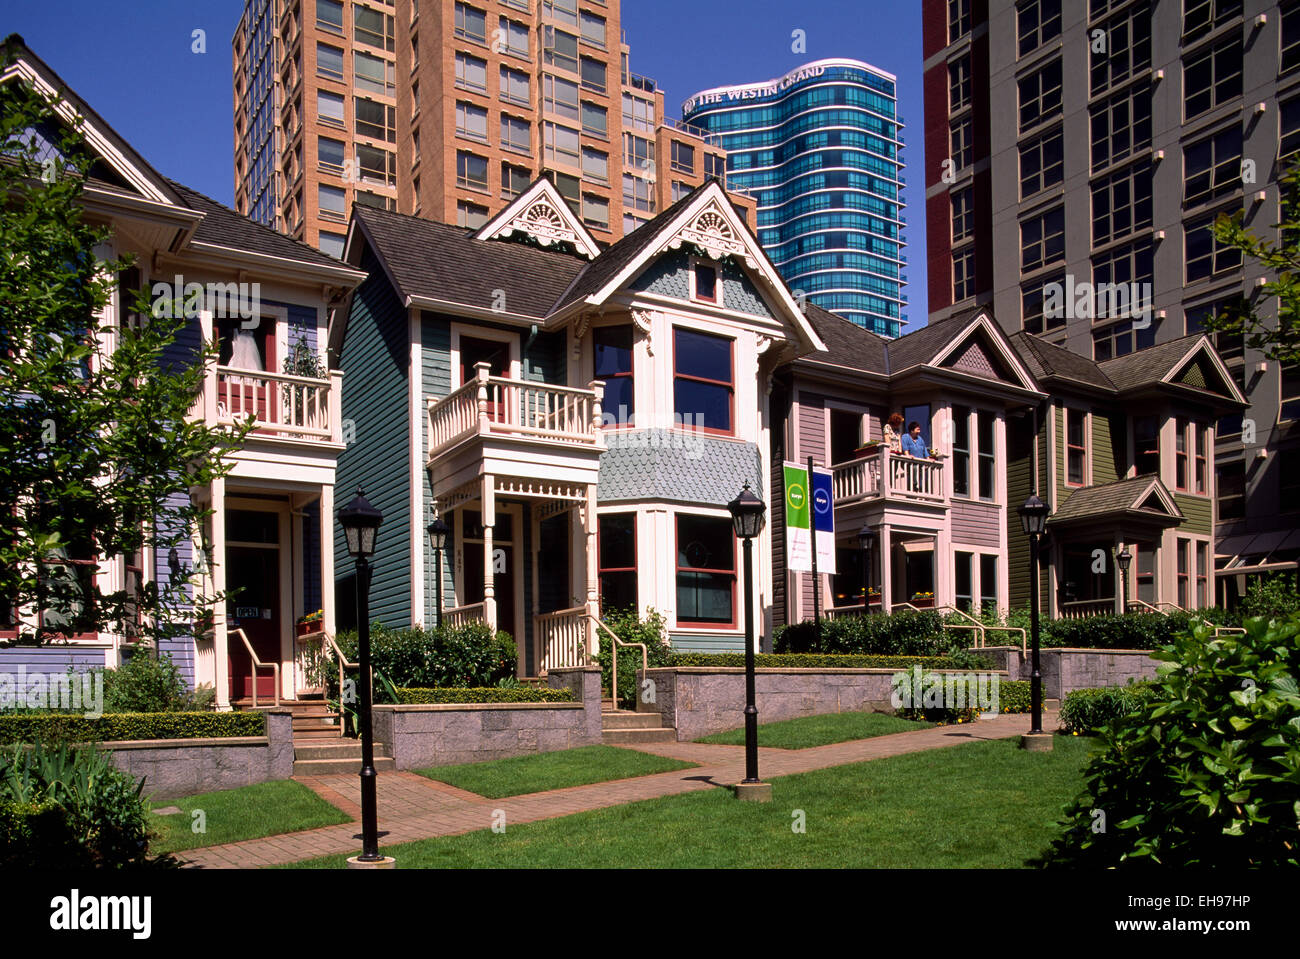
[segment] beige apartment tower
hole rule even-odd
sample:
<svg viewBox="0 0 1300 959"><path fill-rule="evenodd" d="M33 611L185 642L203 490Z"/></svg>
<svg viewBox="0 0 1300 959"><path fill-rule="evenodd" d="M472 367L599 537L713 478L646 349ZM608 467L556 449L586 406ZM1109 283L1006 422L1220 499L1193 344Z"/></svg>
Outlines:
<svg viewBox="0 0 1300 959"><path fill-rule="evenodd" d="M628 70L629 47L622 39L619 0L395 0L248 0L232 42L236 210L336 256L342 253L349 213L354 202L471 227L481 226L539 175L547 175L600 242L613 242L711 177L725 179L725 153L715 137L664 117L664 96L655 83ZM753 227L753 200L733 192L732 198Z"/></svg>

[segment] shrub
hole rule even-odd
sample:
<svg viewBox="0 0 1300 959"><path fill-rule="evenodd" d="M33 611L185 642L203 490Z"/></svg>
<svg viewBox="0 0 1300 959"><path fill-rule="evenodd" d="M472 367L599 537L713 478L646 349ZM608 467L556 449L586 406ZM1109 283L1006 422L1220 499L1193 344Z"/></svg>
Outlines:
<svg viewBox="0 0 1300 959"><path fill-rule="evenodd" d="M654 609L648 609L646 617L642 619L634 608L604 611L602 621L623 643L644 643L646 647L646 661L651 668L668 665L673 654L666 637L666 621L663 615ZM640 649L619 647L618 658L619 688L617 692L618 703L634 703L636 695L636 673L643 666ZM599 652L598 661L601 667L602 690L610 688L612 679L611 637L603 630L599 630Z"/></svg>
<svg viewBox="0 0 1300 959"><path fill-rule="evenodd" d="M148 864L147 804L141 795L144 783L112 767L109 757L93 749L78 749L16 746L0 755L0 865L48 868L118 868Z"/></svg>
<svg viewBox="0 0 1300 959"><path fill-rule="evenodd" d="M1136 710L1144 698L1151 694L1151 685L1147 683L1135 683L1125 686L1104 687L1075 690L1067 694L1061 704L1060 717L1065 732L1091 734L1099 731L1112 721L1128 715Z"/></svg>
<svg viewBox="0 0 1300 959"><path fill-rule="evenodd" d="M156 658L146 649L140 647L120 668L104 670L104 711L115 713L148 713L174 711L184 708L187 702L187 694L184 680L168 654L160 652Z"/></svg>
<svg viewBox="0 0 1300 959"><path fill-rule="evenodd" d="M1287 616L1300 610L1300 597L1297 593L1295 574L1276 573L1266 577L1252 578L1247 588L1246 596L1241 601L1240 610L1242 617L1256 617L1275 618Z"/></svg>
<svg viewBox="0 0 1300 959"><path fill-rule="evenodd" d="M849 668L909 668L914 665L938 669L953 668L948 660L937 657L848 654L788 653L766 654L755 654L755 668L807 668L826 669ZM745 656L744 652L710 653L671 653L665 666L722 667L745 667Z"/></svg>
<svg viewBox="0 0 1300 959"><path fill-rule="evenodd" d="M942 618L937 612L902 610L891 614L847 615L821 620L820 627L811 620L776 629L772 647L776 653L809 653L938 656L966 643L960 638L944 631Z"/></svg>
<svg viewBox="0 0 1300 959"><path fill-rule="evenodd" d="M1297 688L1297 667L1300 663L1300 613L1281 621L1245 620L1246 634L1214 637L1206 627L1188 631L1152 655L1161 662L1151 695L1142 699L1137 709L1101 730L1102 749L1088 766L1086 790L1067 811L1066 831L1042 857L1045 864L1094 867L1148 864L1169 868L1206 867L1271 867L1300 865L1300 848L1297 844L1296 776L1300 765L1300 692ZM1097 809L1105 816L1105 830L1094 831Z"/></svg>
<svg viewBox="0 0 1300 959"><path fill-rule="evenodd" d="M982 711L977 704L962 706L905 706L898 708L897 715L902 718L921 720L943 724L967 723L977 721ZM1000 679L998 684L996 706L998 714L1030 712L1031 708L1031 685L1029 681L1009 681ZM925 687L929 673L922 675L922 691ZM963 691L964 698L969 696L972 691L967 685ZM917 696L923 695L918 689ZM906 687L899 687L900 691Z"/></svg>
<svg viewBox="0 0 1300 959"><path fill-rule="evenodd" d="M393 630L376 623L371 629L371 659L373 668L396 687L483 687L493 685L500 679L514 675L516 663L516 646L508 633L494 632L481 622L473 622L458 627L408 628ZM337 641L346 658L353 662L358 661L358 634L354 631L339 634ZM337 671L329 674L331 695L337 697ZM376 698L381 697L384 686L377 674L375 685Z"/></svg>
<svg viewBox="0 0 1300 959"><path fill-rule="evenodd" d="M265 714L259 711L217 713L213 712L190 713L106 714L95 719L68 713L25 713L0 715L0 744L23 743L78 743L126 740L214 738L242 736L264 736L266 732Z"/></svg>
<svg viewBox="0 0 1300 959"><path fill-rule="evenodd" d="M515 688L494 687L490 688L399 688L397 692L399 703L406 704L485 703L574 702L574 697L570 689L554 689L523 686Z"/></svg>

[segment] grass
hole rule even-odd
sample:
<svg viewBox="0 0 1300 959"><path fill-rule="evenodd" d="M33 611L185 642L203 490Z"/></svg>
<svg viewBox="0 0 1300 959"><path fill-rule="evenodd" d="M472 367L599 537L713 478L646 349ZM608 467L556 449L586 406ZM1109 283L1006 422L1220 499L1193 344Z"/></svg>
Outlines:
<svg viewBox="0 0 1300 959"><path fill-rule="evenodd" d="M163 816L150 815L150 825L156 837L150 844L151 853L173 852L349 822L349 817L301 784L288 780L283 780L212 792L177 800L156 800L150 805L154 808L179 807L181 812ZM206 831L196 833L193 828L200 820ZM203 810L201 820L193 816L195 810Z"/></svg>
<svg viewBox="0 0 1300 959"><path fill-rule="evenodd" d="M725 788L652 800L516 826L499 835L490 830L387 847L384 852L397 858L399 868L595 868L626 867L695 868L1018 868L1041 853L1058 833L1062 807L1081 791L1090 742L1083 737L1057 737L1051 754L1019 750L1016 739L965 744L774 779L771 804L740 803ZM297 863L298 868L344 868L345 854ZM795 832L802 812L805 831Z"/></svg>
<svg viewBox="0 0 1300 959"><path fill-rule="evenodd" d="M561 788L635 777L689 768L696 764L605 745L594 745L577 748L478 763L415 770L418 774L488 798L501 798Z"/></svg>
<svg viewBox="0 0 1300 959"><path fill-rule="evenodd" d="M786 749L800 749L932 727L932 723L907 720L881 713L844 712L840 713L803 717L797 719L758 725L758 744L762 747ZM730 745L745 745L745 732L742 728L697 739L699 743Z"/></svg>

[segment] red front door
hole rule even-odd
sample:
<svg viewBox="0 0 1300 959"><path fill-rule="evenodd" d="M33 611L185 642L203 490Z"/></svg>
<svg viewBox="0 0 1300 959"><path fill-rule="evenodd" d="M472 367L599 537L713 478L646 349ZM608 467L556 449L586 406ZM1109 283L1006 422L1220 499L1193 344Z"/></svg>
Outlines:
<svg viewBox="0 0 1300 959"><path fill-rule="evenodd" d="M279 581L279 549L231 546L227 550L227 607L229 666L232 700L252 696L255 672L258 697L272 698L275 692L273 671L265 668L255 670L246 645L233 630L242 629L262 663L278 663L281 658L281 635Z"/></svg>

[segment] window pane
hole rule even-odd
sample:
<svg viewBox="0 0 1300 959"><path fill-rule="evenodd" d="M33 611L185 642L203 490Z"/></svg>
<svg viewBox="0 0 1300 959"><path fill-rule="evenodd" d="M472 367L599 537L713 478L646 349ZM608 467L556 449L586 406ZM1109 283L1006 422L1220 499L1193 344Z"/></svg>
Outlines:
<svg viewBox="0 0 1300 959"><path fill-rule="evenodd" d="M318 75L341 80L343 76L343 50L321 43L317 43L317 71Z"/></svg>
<svg viewBox="0 0 1300 959"><path fill-rule="evenodd" d="M317 108L318 116L321 121L340 126L344 123L344 98L340 95L329 93L325 91L317 91Z"/></svg>
<svg viewBox="0 0 1300 959"><path fill-rule="evenodd" d="M676 374L732 383L732 340L678 328L675 332L675 344Z"/></svg>
<svg viewBox="0 0 1300 959"><path fill-rule="evenodd" d="M728 624L733 621L733 594L735 582L734 570L735 566L734 534L730 519L677 515L677 614L679 622L690 622Z"/></svg>

